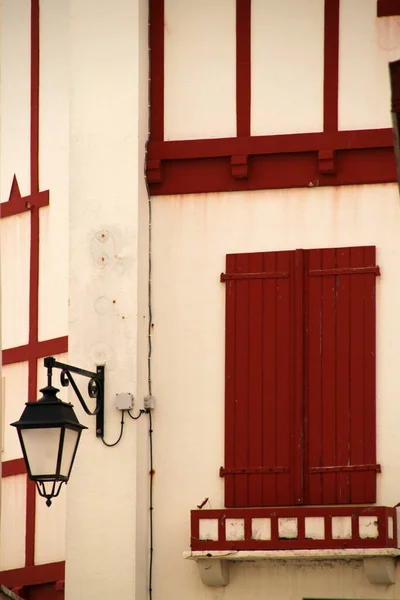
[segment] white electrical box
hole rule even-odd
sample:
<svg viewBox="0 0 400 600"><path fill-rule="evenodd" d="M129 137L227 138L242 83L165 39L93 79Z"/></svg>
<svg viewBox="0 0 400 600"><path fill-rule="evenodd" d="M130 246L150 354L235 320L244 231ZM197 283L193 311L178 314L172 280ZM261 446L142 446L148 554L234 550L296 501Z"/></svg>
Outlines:
<svg viewBox="0 0 400 600"><path fill-rule="evenodd" d="M118 410L128 410L132 409L134 405L134 401L133 394L126 392L122 392L124 393L117 393L115 399L115 405Z"/></svg>

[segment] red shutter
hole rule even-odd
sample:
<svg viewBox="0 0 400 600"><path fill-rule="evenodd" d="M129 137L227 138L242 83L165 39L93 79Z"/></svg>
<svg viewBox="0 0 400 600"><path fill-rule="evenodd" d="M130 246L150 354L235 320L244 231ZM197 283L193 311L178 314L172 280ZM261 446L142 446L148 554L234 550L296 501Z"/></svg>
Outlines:
<svg viewBox="0 0 400 600"><path fill-rule="evenodd" d="M351 248L227 255L226 273L220 279L226 282L226 362L225 465L219 473L225 477L225 507L307 504L339 504L376 502L376 473L380 467L376 464L375 403L375 279L380 270L375 264L375 247Z"/></svg>
<svg viewBox="0 0 400 600"><path fill-rule="evenodd" d="M294 461L298 436L296 432L295 389L294 347L295 317L294 303L295 293L294 264L295 252L273 252L264 253L227 255L226 273L220 279L226 282L226 372L225 465L221 472L225 479L225 503L226 507L282 505L293 504L296 500Z"/></svg>
<svg viewBox="0 0 400 600"><path fill-rule="evenodd" d="M375 247L370 247L315 250L306 251L305 345L306 423L307 454L305 480L307 488L305 499L308 504L338 504L376 502L376 473L380 467L376 465L375 402L375 279L379 271L375 264Z"/></svg>

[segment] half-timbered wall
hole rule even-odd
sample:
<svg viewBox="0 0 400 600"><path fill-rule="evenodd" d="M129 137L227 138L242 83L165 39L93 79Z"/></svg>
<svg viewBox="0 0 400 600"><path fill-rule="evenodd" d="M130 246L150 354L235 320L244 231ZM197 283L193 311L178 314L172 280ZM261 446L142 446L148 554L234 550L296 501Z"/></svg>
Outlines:
<svg viewBox="0 0 400 600"><path fill-rule="evenodd" d="M48 592L63 594L65 543L65 492L52 514L46 514L36 496L35 486L27 480L18 440L8 424L20 416L25 400L37 399L39 387L43 387L42 358L49 354L67 357L60 353L67 352L68 270L68 208L66 182L68 178L68 108L64 82L67 76L67 65L63 57L67 49L65 36L67 13L64 3L32 0L4 1L1 7L1 79L0 100L2 124L0 174L1 203L0 210L2 273L2 351L4 390L4 435L1 528L0 581L24 595L33 586L47 585Z"/></svg>
<svg viewBox="0 0 400 600"><path fill-rule="evenodd" d="M267 0L226 0L217 3L180 0L151 0L151 134L148 152L147 176L153 194L189 193L388 182L396 180L389 106L390 96L387 63L400 57L400 30L398 16L377 17L377 0L287 0L283 3Z"/></svg>

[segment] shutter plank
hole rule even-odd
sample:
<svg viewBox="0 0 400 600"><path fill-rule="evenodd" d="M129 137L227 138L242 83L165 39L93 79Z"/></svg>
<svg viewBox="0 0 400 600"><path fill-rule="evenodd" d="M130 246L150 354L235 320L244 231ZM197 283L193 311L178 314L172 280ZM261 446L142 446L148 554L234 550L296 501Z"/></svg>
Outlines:
<svg viewBox="0 0 400 600"><path fill-rule="evenodd" d="M337 436L336 425L336 310L336 276L325 276L321 278L322 298L322 344L321 367L322 378L321 383L322 437L323 465L333 465L338 464L336 460L336 440ZM336 473L327 473L322 476L322 504L334 504L336 500ZM322 269L333 269L336 265L336 249L323 249L322 254Z"/></svg>
<svg viewBox="0 0 400 600"><path fill-rule="evenodd" d="M263 422L266 417L263 413L263 396L262 392L263 376L263 279L250 279L249 284L250 291L249 302L249 400L248 405L249 415L248 426L249 458L248 467L257 467L262 466L263 452L262 442L263 434ZM262 491L263 485L262 478L258 475L248 475L248 503L252 506L262 506ZM263 269L263 253L255 253L250 255L249 262L250 273L260 273Z"/></svg>
<svg viewBox="0 0 400 600"><path fill-rule="evenodd" d="M308 277L307 282L306 329L306 369L307 375L306 379L307 389L307 461L309 466L322 466L323 462L322 449L322 418L321 395L322 378L321 369L321 342L322 328L321 315L322 277ZM319 505L322 501L322 474L312 474L308 472L307 475L309 483L308 488L308 503ZM314 250L307 253L308 271L322 268L322 255L320 250Z"/></svg>
<svg viewBox="0 0 400 600"><path fill-rule="evenodd" d="M364 349L365 300L364 288L365 276L350 277L350 402L350 449L349 464L364 464L364 447L365 443L364 436L365 408L364 400L365 396L365 372ZM365 477L363 472L355 472L350 474L350 499L351 503L363 502L365 497L364 486ZM364 267L364 248L351 248L350 253L351 267Z"/></svg>
<svg viewBox="0 0 400 600"><path fill-rule="evenodd" d="M263 465L278 465L277 458L277 395L278 391L276 378L277 358L277 279L265 279L263 283L263 339L264 343L263 352ZM273 505L277 503L277 476L273 474L262 478L263 494L263 506ZM272 252L264 254L264 269L269 272L277 270L277 252Z"/></svg>
<svg viewBox="0 0 400 600"><path fill-rule="evenodd" d="M376 458L376 350L376 279L374 275L365 275L364 279L365 285L365 308L364 341L365 369L364 377L365 387L365 398L364 402L365 408L364 435L365 442L364 451L364 464L376 464ZM364 474L365 488L365 502L376 502L376 472L368 472ZM367 264L375 264L376 260L376 252L375 247L369 247L365 249L365 260Z"/></svg>
<svg viewBox="0 0 400 600"><path fill-rule="evenodd" d="M225 466L230 468L234 467L236 430L235 425L235 402L236 388L235 367L236 345L236 284L233 280L226 283L226 318L225 341L225 451ZM235 506L235 477L225 477L225 507L231 507ZM236 255L227 255L226 260L226 268L227 272L236 272Z"/></svg>
<svg viewBox="0 0 400 600"><path fill-rule="evenodd" d="M249 328L250 322L249 317L250 305L249 300L250 282L246 280L236 280L236 336L235 359L235 402L236 406L235 415L235 450L234 467L248 466L249 462L249 403L250 399L249 392ZM235 475L235 506L248 506L248 475ZM249 272L249 254L239 254L236 258L237 272Z"/></svg>
<svg viewBox="0 0 400 600"><path fill-rule="evenodd" d="M336 442L336 460L338 465L345 465L349 463L350 426L350 389L349 385L350 377L350 277L345 276L337 278L336 321L336 340L337 344L336 365L336 416L338 436ZM337 473L337 504L343 504L350 503L350 496L349 473ZM350 248L342 248L337 250L336 257L338 267L348 267L350 263Z"/></svg>
<svg viewBox="0 0 400 600"><path fill-rule="evenodd" d="M277 476L277 504L281 505L294 503L293 485L292 481L293 477L292 448L293 441L292 420L293 412L291 386L293 379L293 370L291 362L291 354L293 350L293 322L291 318L292 309L291 304L291 283L290 278L276 280L276 295L277 299L276 310L277 333L276 356L277 354L276 373L277 399L276 406L277 413L276 426L277 455L276 459L279 466L290 466L291 473ZM277 271L290 271L290 260L294 253L280 252L277 255Z"/></svg>

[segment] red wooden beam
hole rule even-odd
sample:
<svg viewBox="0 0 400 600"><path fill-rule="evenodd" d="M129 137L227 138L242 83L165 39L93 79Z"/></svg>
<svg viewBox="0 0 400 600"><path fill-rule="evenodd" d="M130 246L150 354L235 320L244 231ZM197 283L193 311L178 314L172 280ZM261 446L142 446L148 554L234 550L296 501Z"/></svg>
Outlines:
<svg viewBox="0 0 400 600"><path fill-rule="evenodd" d="M400 0L377 0L377 16L379 17L396 16L400 15Z"/></svg>
<svg viewBox="0 0 400 600"><path fill-rule="evenodd" d="M164 137L164 17L164 0L150 0L150 26L149 31L151 52L150 53L150 133L150 138L155 141L163 141Z"/></svg>
<svg viewBox="0 0 400 600"><path fill-rule="evenodd" d="M236 101L237 123L237 137L250 137L251 131L251 0L236 0Z"/></svg>
<svg viewBox="0 0 400 600"><path fill-rule="evenodd" d="M334 132L338 130L338 87L339 65L339 22L340 0L325 0L324 46L324 132Z"/></svg>
<svg viewBox="0 0 400 600"><path fill-rule="evenodd" d="M18 475L25 474L26 472L25 462L23 458L18 458L20 459L15 459L3 462L2 465L2 478L6 477Z"/></svg>
<svg viewBox="0 0 400 600"><path fill-rule="evenodd" d="M28 586L56 582L65 579L65 563L63 560L62 562L50 563L42 565L32 566L0 572L0 580L3 585L9 588L23 587Z"/></svg>
<svg viewBox="0 0 400 600"><path fill-rule="evenodd" d="M245 137L241 138L223 138L169 141L160 143L150 141L148 148L148 155L150 160L169 160L228 157L236 155L246 155L250 156L258 155L296 153L318 152L322 148L331 148L337 150L343 150L393 148L393 135L392 128L384 129L327 132Z"/></svg>

